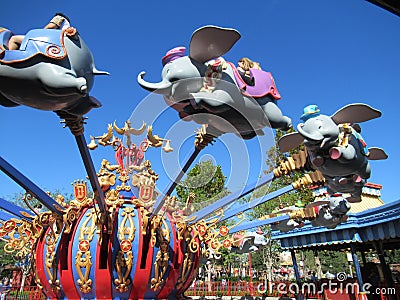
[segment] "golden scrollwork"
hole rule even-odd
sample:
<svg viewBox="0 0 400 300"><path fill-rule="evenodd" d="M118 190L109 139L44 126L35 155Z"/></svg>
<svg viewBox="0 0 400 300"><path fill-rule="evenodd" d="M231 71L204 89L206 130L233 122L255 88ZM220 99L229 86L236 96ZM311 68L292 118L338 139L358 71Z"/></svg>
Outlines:
<svg viewBox="0 0 400 300"><path fill-rule="evenodd" d="M142 224L142 235L146 235L147 232L147 228L149 223L150 217L150 212L148 210L143 207L139 207L139 211L141 216Z"/></svg>
<svg viewBox="0 0 400 300"><path fill-rule="evenodd" d="M161 148L166 152L172 152L173 150L174 149L170 146L170 142L172 141L159 137L158 135L153 135L152 130L152 125L149 125L147 131L147 137L149 145L149 147L162 147L165 141L165 146Z"/></svg>
<svg viewBox="0 0 400 300"><path fill-rule="evenodd" d="M76 257L76 261L75 263L77 270L79 278L77 281L77 283L83 293L87 293L91 291L92 289L92 281L93 280L89 279L90 271L92 264L92 258L90 252L91 251L78 251ZM83 274L82 269L86 269L85 270Z"/></svg>
<svg viewBox="0 0 400 300"><path fill-rule="evenodd" d="M39 233L33 228L32 223L24 219L12 218L6 221L0 221L0 238L5 242L4 249L5 253L12 253L16 256L23 258L30 253L33 246L34 246L36 235Z"/></svg>
<svg viewBox="0 0 400 300"><path fill-rule="evenodd" d="M129 287L131 284L131 280L128 278L132 268L133 254L131 250L127 251L119 250L116 259L116 264L115 264L117 272L118 277L114 281L117 290L122 293L127 291Z"/></svg>
<svg viewBox="0 0 400 300"><path fill-rule="evenodd" d="M50 285L54 291L59 291L60 289L60 282L57 278L57 267L55 259L56 253L54 250L54 248L48 247L48 249L46 253L45 263L46 271L49 277L49 281Z"/></svg>
<svg viewBox="0 0 400 300"><path fill-rule="evenodd" d="M116 190L119 191L127 191L127 192L131 191L131 186L128 184L126 183L128 182L130 178L127 170L121 169L123 170L120 170L118 178L121 183L120 185L117 185Z"/></svg>
<svg viewBox="0 0 400 300"><path fill-rule="evenodd" d="M109 161L105 159L103 159L101 163L101 167L98 174L97 175L100 185L100 187L104 190L108 190L110 187L115 185L116 181L116 174L112 173L112 171L118 170L119 166L117 165L111 165Z"/></svg>
<svg viewBox="0 0 400 300"><path fill-rule="evenodd" d="M203 255L208 256L212 253L213 255L217 255L221 254L219 251L222 246L223 248L223 243L219 240L221 236L224 237L228 234L230 229L225 226L222 231L216 227L218 223L224 215L224 210L220 209L215 213L215 217L206 221L205 220L201 220L194 224L188 227L188 231L192 233L188 237L188 248L190 252L194 253L198 251L200 247L199 242L205 246L201 249ZM244 214L239 214L237 217L241 220L238 222L242 222L245 218Z"/></svg>
<svg viewBox="0 0 400 300"><path fill-rule="evenodd" d="M122 199L121 200L119 191L115 190L110 190L106 192L105 196L105 200L108 207L108 210L111 212L116 211L114 210L118 207L121 207L124 203L124 199Z"/></svg>
<svg viewBox="0 0 400 300"><path fill-rule="evenodd" d="M188 248L190 252L195 253L199 250L200 246L199 241L198 243L197 239L199 235L197 231L195 230L193 226L188 226L187 230L185 233L185 239L188 244Z"/></svg>
<svg viewBox="0 0 400 300"><path fill-rule="evenodd" d="M93 238L97 228L97 216L96 212L94 208L88 210L86 214L86 218L83 222L79 232L78 241L79 239L78 250L75 259L75 264L78 274L79 278L77 281L77 283L83 293L87 293L91 291L92 287L92 281L93 280L89 279L92 263L92 259L90 251L90 243Z"/></svg>
<svg viewBox="0 0 400 300"><path fill-rule="evenodd" d="M135 216L135 212L134 208L130 207L124 207L122 212L121 215L123 218L121 221L118 231L118 236L120 240L128 240L132 242L134 240L136 228L135 229L133 217Z"/></svg>
<svg viewBox="0 0 400 300"><path fill-rule="evenodd" d="M38 275L38 270L37 268L33 268L34 272L35 282L37 286L38 286L40 290L43 290L43 286L41 281ZM33 251L32 254L32 260L35 265L37 261L37 255L35 251Z"/></svg>
<svg viewBox="0 0 400 300"><path fill-rule="evenodd" d="M164 279L163 278L169 264L169 260L170 258L168 249L169 245L168 241L161 241L160 243L160 247L158 251L156 256L156 260L154 264L155 266L155 277L151 279L151 289L156 290L164 283Z"/></svg>
<svg viewBox="0 0 400 300"><path fill-rule="evenodd" d="M53 230L49 230L47 234L46 233L45 242L47 246L47 247L45 255L45 269L49 279L49 283L54 292L57 292L61 290L59 278L58 280L57 276L57 263L55 259L56 257L56 251L55 246L61 235L57 233Z"/></svg>
<svg viewBox="0 0 400 300"><path fill-rule="evenodd" d="M178 221L176 223L177 232L177 236L178 240L183 240L185 232L187 231L187 226L186 222Z"/></svg>
<svg viewBox="0 0 400 300"><path fill-rule="evenodd" d="M158 215L154 215L150 220L150 235L151 233L150 241L151 247L154 247L156 245L157 237L157 233L162 224L162 219L163 217Z"/></svg>
<svg viewBox="0 0 400 300"><path fill-rule="evenodd" d="M65 225L64 230L65 233L70 233L72 226L72 224L76 219L79 214L79 209L78 209L71 206L67 208L65 212L62 216L64 225Z"/></svg>
<svg viewBox="0 0 400 300"><path fill-rule="evenodd" d="M114 219L116 215L115 213L118 207L120 207L125 203L124 199L120 197L120 195L119 191L115 190L111 189L113 190L108 190L105 194L105 201L107 205L107 209L109 214L109 224L108 228L112 229L112 224L114 224Z"/></svg>
<svg viewBox="0 0 400 300"><path fill-rule="evenodd" d="M214 140L215 136L210 134L211 133L207 132L207 125L202 125L202 126L196 133L196 139L194 143L196 148L199 149L204 149L208 144L212 144Z"/></svg>
<svg viewBox="0 0 400 300"><path fill-rule="evenodd" d="M158 243L159 249L156 256L155 267L155 276L151 280L151 288L156 291L164 282L163 278L168 267L170 258L169 253L170 231L168 225L164 216L156 215L151 218L150 223L150 230L151 234L150 241L151 246L155 247Z"/></svg>
<svg viewBox="0 0 400 300"><path fill-rule="evenodd" d="M123 292L127 291L132 281L128 278L131 271L133 265L132 261L133 259L132 246L132 242L134 241L136 229L133 218L135 216L135 212L134 208L130 207L124 207L121 215L123 218L120 223L118 231L118 238L120 242L120 250L118 251L115 265L117 272L118 277L114 281L116 288L119 292Z"/></svg>
<svg viewBox="0 0 400 300"><path fill-rule="evenodd" d="M186 254L185 252L185 257L183 262L182 269L181 273L178 279L176 287L177 289L181 289L183 285L186 281L191 269L193 262L193 261L190 254L187 252Z"/></svg>

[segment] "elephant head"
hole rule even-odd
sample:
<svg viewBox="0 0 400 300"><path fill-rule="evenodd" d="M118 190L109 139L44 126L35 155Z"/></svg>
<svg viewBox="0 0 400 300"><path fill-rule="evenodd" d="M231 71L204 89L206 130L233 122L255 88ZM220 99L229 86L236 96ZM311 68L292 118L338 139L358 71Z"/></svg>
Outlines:
<svg viewBox="0 0 400 300"><path fill-rule="evenodd" d="M337 125L329 116L324 115L320 115L309 119L304 123L300 123L297 127L298 132L304 137L305 141L305 145L307 149L318 150L326 149L332 147L335 143L339 135L339 129Z"/></svg>
<svg viewBox="0 0 400 300"><path fill-rule="evenodd" d="M331 196L329 202L329 208L335 216L336 215L344 215L349 211L351 207L347 200L347 199L340 195L336 196Z"/></svg>
<svg viewBox="0 0 400 300"><path fill-rule="evenodd" d="M346 221L348 217L347 218L347 213L350 209L350 205L346 199L339 195L337 196L330 196L327 204L319 206L318 213L317 217L310 222L314 226L324 226L330 229L334 228L339 224ZM316 201L317 203L323 201Z"/></svg>
<svg viewBox="0 0 400 300"><path fill-rule="evenodd" d="M145 72L139 74L137 79L140 86L148 91L176 97L176 92L172 89L174 85L179 84L179 80L187 80L182 84L189 85L185 88L186 93L195 92L199 91L202 86L202 80L198 79L204 76L207 67L204 63L210 60L221 56L230 50L240 37L240 33L233 29L222 28L214 26L207 26L198 29L193 34L190 42L189 55L185 56L186 47L178 47L171 50L162 58L163 67L162 74L162 80L157 83L151 83L144 80Z"/></svg>
<svg viewBox="0 0 400 300"><path fill-rule="evenodd" d="M24 105L43 110L58 111L63 111L73 115L81 116L93 108L101 106L99 101L88 95L93 85L95 75L109 74L105 72L98 71L95 67L92 54L75 28L71 27L63 31L54 29L35 29L28 32L24 38L19 50L3 50L0 54L0 104L4 106L11 106ZM0 33L0 41L9 36L6 29Z"/></svg>

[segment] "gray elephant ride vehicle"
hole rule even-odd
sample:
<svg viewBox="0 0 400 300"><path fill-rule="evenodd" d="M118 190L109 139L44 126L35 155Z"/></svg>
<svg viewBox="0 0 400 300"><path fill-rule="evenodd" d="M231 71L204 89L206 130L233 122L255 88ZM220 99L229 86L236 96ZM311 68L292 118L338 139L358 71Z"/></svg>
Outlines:
<svg viewBox="0 0 400 300"><path fill-rule="evenodd" d="M240 37L239 32L233 29L210 26L205 26L195 31L191 37L189 55L185 56L185 47L177 47L167 52L162 61L164 66L162 72L162 80L156 84L144 80L145 72L141 72L137 78L139 85L146 90L163 95L166 103L177 111L182 119L188 121L192 120L200 124L207 124L209 132L214 132L216 136L228 132L232 132L244 139L250 139L258 135L263 135L263 128L269 127L287 130L291 127L291 119L283 114L276 104L280 96L271 73L256 69L250 69L250 77L254 84L247 84L241 77L235 66L231 63L225 61L221 56L230 50Z"/></svg>
<svg viewBox="0 0 400 300"><path fill-rule="evenodd" d="M39 109L58 112L62 111L72 115L82 116L92 109L102 106L100 102L89 94L94 82L94 75L103 75L109 73L96 70L92 54L87 46L75 28L71 27L64 30L52 29L33 29L26 34L19 50L8 50L8 42L12 35L12 31L0 27L0 105L10 107L24 105Z"/></svg>
<svg viewBox="0 0 400 300"><path fill-rule="evenodd" d="M298 132L289 133L281 137L278 143L281 152L286 152L304 143L308 155L307 159L310 161L314 169L320 171L326 180L327 189L329 194L342 193L352 195L347 199L351 202L357 202L361 201L362 188L370 177L372 171L368 160L382 160L388 157L382 148L374 147L367 148L366 144L360 134L361 129L358 123L364 122L381 116L381 112L363 103L354 103L343 107L331 116L321 114L317 105L310 105L304 108L304 113L301 118L304 123L298 123L297 128Z"/></svg>

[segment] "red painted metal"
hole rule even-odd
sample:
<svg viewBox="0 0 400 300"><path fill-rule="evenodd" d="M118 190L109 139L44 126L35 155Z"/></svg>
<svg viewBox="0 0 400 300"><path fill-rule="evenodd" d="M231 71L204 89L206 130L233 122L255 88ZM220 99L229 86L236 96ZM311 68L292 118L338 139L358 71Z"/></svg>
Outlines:
<svg viewBox="0 0 400 300"><path fill-rule="evenodd" d="M112 299L112 279L111 275L113 270L110 270L112 256L108 255L106 268L102 269L100 267L101 263L100 259L101 251L101 244L98 243L96 253L95 269L96 291L96 295L97 299ZM112 249L111 241L108 241L108 246L107 244L108 251L111 255Z"/></svg>
<svg viewBox="0 0 400 300"><path fill-rule="evenodd" d="M77 234L75 230L68 234L63 234L61 238L60 247L60 253L67 253L67 269L63 269L61 264L61 260L66 258L60 258L58 268L60 272L60 282L64 293L67 299L80 299L80 295L77 290L72 271L73 258L72 256L73 242L75 234ZM76 222L79 223L85 214L86 210L84 210ZM67 249L62 249L65 248Z"/></svg>
<svg viewBox="0 0 400 300"><path fill-rule="evenodd" d="M142 228L141 226L138 230L139 245L139 249L141 249L137 258L137 263L135 276L133 281L133 285L130 296L130 299L144 299L145 294L149 284L151 278L151 272L153 261L153 247L150 247L150 232L146 232L146 235L143 235ZM143 221L141 216L140 209L137 209L137 213L140 225ZM142 268L143 255L146 255L144 268Z"/></svg>
<svg viewBox="0 0 400 300"><path fill-rule="evenodd" d="M49 299L57 299L57 295L53 292L47 278L45 274L46 270L45 269L45 263L43 255L44 255L44 250L46 239L46 235L50 230L50 227L46 230L46 234L43 235L42 235L38 241L36 249L36 272L44 291Z"/></svg>

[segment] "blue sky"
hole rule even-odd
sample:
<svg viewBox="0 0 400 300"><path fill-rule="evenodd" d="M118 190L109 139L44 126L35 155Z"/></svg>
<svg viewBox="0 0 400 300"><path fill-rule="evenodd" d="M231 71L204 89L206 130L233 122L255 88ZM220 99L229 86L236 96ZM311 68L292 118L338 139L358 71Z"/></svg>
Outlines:
<svg viewBox="0 0 400 300"><path fill-rule="evenodd" d="M58 10L70 17L72 25L76 27L94 55L97 68L110 72L110 76L96 78L91 94L102 102L102 108L90 111L84 135L100 135L106 131L107 124L116 120L121 127L137 108L132 125L139 127L144 119L149 118L152 109L163 113L156 118L154 131L172 139L176 154L160 156L159 150L148 151L147 158L157 161L153 168L162 175L158 186L162 190L176 170L177 156L181 161L191 149L193 131L199 125L180 122L175 110L166 108L161 97L151 96L136 83L137 74L145 69L147 81L160 81L161 57L174 46L188 46L192 32L201 26L212 25L235 28L243 36L223 58L236 63L239 58L246 56L260 62L264 70L272 72L282 99L277 102L284 113L292 118L296 126L304 107L310 104L317 104L323 113L330 115L343 106L352 103L366 103L382 111L383 117L362 124L363 136L369 146L382 147L390 157L385 161L373 161L370 182L382 184L382 200L389 202L400 198L397 180L400 165L397 136L399 103L400 37L400 18L364 0L307 1L279 0L254 1L250 7L243 1L218 1L208 8L201 2L174 1L167 5L165 1L120 1L108 2L71 0L67 1L34 1L21 7L21 2L5 1L0 12L0 26L8 28L18 34L24 34L30 29L43 27ZM26 107L0 108L0 124L3 138L0 144L0 155L43 189L53 191L58 188L67 193L72 192L71 182L76 179L85 179L85 173L74 138L67 129L63 129L54 113ZM247 181L254 181L266 166L262 163L271 138L271 132L267 130L267 135L256 142L241 143L237 138L225 136L202 154L201 159L211 158L223 167L233 190ZM0 197L9 198L22 189L4 175L0 173ZM103 156L110 156L110 150L101 149L91 154L97 169ZM144 98L147 106L139 108ZM162 171L167 168L167 177ZM176 129L168 131L170 126Z"/></svg>

